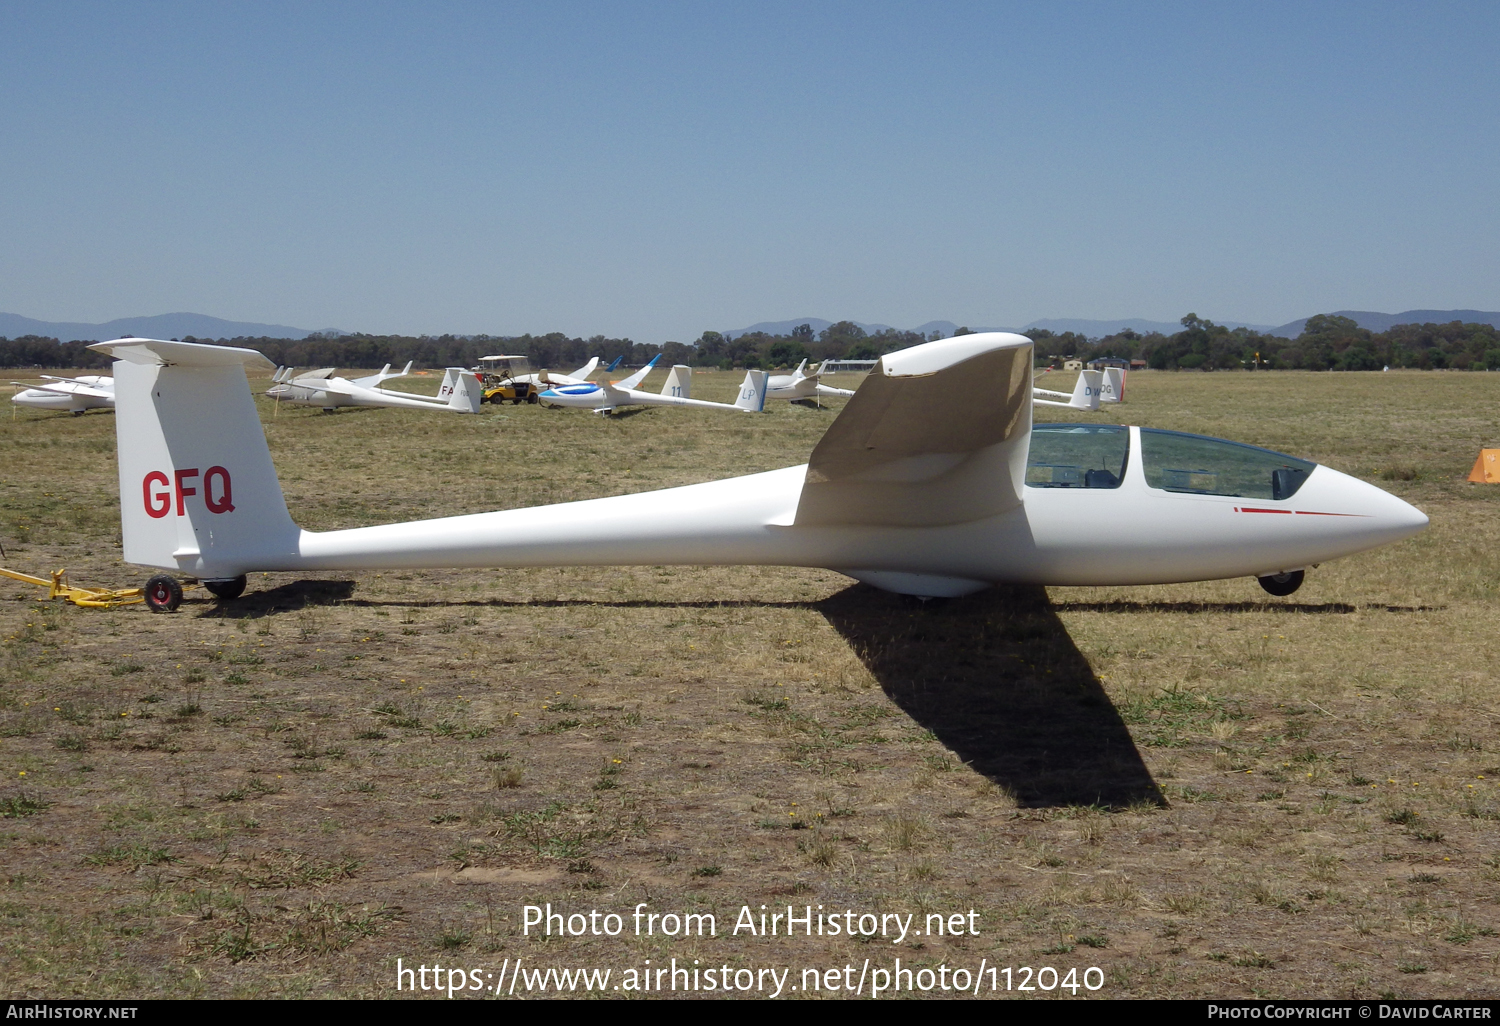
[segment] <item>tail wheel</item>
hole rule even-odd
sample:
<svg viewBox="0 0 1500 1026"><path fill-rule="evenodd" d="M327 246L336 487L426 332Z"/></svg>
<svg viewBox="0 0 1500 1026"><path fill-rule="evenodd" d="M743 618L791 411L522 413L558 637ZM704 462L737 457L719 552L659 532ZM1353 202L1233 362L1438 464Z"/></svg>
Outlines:
<svg viewBox="0 0 1500 1026"><path fill-rule="evenodd" d="M243 574L232 579L206 580L202 582L206 590L220 600L232 600L241 596L244 592L247 585L247 577Z"/></svg>
<svg viewBox="0 0 1500 1026"><path fill-rule="evenodd" d="M1262 588L1271 595L1281 597L1291 595L1301 587L1305 577L1305 571L1300 570L1264 576L1257 578Z"/></svg>
<svg viewBox="0 0 1500 1026"><path fill-rule="evenodd" d="M168 575L156 575L148 580L144 589L144 602L153 613L169 613L177 610L183 600L183 592L178 580Z"/></svg>

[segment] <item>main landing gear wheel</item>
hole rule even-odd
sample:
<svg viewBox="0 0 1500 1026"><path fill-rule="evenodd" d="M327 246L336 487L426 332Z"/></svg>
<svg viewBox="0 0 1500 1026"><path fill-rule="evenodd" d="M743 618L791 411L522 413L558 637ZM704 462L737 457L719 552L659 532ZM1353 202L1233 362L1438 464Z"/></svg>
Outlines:
<svg viewBox="0 0 1500 1026"><path fill-rule="evenodd" d="M177 610L183 599L182 587L176 579L168 575L155 575L148 580L144 589L144 601L151 611L157 613L169 613Z"/></svg>
<svg viewBox="0 0 1500 1026"><path fill-rule="evenodd" d="M201 581L205 588L216 598L222 600L232 600L241 596L244 592L247 585L247 576L243 574L231 579L205 580Z"/></svg>
<svg viewBox="0 0 1500 1026"><path fill-rule="evenodd" d="M1258 582L1265 591L1274 596L1282 597L1290 595L1297 591L1304 581L1305 571L1300 570L1258 577Z"/></svg>

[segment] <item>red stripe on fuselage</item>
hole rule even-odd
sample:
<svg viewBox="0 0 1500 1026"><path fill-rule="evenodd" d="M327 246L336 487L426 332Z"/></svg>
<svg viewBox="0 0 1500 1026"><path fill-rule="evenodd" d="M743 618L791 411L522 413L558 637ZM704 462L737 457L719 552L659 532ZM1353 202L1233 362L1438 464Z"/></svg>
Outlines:
<svg viewBox="0 0 1500 1026"><path fill-rule="evenodd" d="M1303 515L1353 517L1364 517L1368 515L1327 512L1261 508L1241 507L1236 507L1234 511L1244 513L1288 514Z"/></svg>

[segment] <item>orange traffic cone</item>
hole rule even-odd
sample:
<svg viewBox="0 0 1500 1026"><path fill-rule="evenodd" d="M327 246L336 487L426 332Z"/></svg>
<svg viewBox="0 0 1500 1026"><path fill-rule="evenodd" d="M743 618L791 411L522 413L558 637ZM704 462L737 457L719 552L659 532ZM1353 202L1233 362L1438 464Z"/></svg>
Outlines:
<svg viewBox="0 0 1500 1026"><path fill-rule="evenodd" d="M1482 449L1467 480L1475 483L1500 483L1500 449Z"/></svg>

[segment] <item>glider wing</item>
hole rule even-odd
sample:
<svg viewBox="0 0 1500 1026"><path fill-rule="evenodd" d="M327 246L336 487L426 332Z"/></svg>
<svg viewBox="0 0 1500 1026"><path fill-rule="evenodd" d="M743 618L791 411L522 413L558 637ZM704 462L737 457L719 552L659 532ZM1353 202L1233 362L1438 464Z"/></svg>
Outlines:
<svg viewBox="0 0 1500 1026"><path fill-rule="evenodd" d="M1032 341L1009 333L979 333L931 342L883 357L853 396L812 453L795 520L797 526L862 524L918 527L967 522L1003 513L1021 505L1031 422Z"/></svg>

